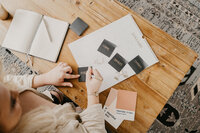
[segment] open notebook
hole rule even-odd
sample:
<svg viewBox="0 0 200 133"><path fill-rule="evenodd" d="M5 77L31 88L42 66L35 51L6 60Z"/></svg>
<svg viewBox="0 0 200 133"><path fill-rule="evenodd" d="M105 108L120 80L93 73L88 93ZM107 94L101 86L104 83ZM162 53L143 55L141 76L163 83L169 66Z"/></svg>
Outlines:
<svg viewBox="0 0 200 133"><path fill-rule="evenodd" d="M25 53L41 58L54 62L56 62L57 59L68 29L69 23L56 19L46 16L40 14L35 12L19 9L15 11L15 13L14 17L7 33L2 45L3 47L11 49L20 52Z"/></svg>

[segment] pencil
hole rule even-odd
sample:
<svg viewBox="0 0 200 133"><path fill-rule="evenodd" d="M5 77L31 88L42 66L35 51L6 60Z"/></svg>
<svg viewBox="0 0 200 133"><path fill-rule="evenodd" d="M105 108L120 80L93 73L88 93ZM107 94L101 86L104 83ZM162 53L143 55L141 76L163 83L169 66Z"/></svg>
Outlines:
<svg viewBox="0 0 200 133"><path fill-rule="evenodd" d="M50 42L52 42L52 41L49 30L48 29L46 22L44 19L45 18L42 19L45 25L45 27L47 31L49 38Z"/></svg>

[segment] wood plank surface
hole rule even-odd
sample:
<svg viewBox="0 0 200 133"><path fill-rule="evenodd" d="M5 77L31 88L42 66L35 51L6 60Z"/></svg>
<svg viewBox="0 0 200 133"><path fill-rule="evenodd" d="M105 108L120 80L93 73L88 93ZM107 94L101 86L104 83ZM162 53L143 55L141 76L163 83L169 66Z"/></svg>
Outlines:
<svg viewBox="0 0 200 133"><path fill-rule="evenodd" d="M114 86L114 88L135 91L138 93L135 122L128 121L124 121L117 130L113 129L110 125L106 125L114 132L132 133L139 132L146 132L178 85L197 57L196 53L173 38L163 31L153 25L131 10L114 0L1 0L2 4L9 12L12 16L14 14L15 10L20 8L35 11L40 13L46 15L72 23L77 17L82 18L89 25L89 29L82 35L84 36L116 20L130 13L133 17L158 58L160 62L146 69L139 74L132 77ZM65 40L57 63L53 63L34 57L33 59L34 69L43 73L48 71L60 62L67 62L77 74L77 65L69 49L68 44L80 38L73 31L69 30ZM59 89L80 106L85 109L87 105L86 89L85 83L80 83L76 80L71 80L75 88L69 88L59 87ZM10 23L11 19L4 21L0 21L0 42L2 42ZM110 89L108 89L100 94L100 101L104 104ZM25 60L25 55L17 52L12 51L23 60Z"/></svg>

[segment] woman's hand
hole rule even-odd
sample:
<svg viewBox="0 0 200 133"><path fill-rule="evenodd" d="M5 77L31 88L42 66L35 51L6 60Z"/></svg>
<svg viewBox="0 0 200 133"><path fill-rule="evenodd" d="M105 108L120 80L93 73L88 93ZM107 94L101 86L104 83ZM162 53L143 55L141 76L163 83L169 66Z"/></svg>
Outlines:
<svg viewBox="0 0 200 133"><path fill-rule="evenodd" d="M97 69L93 69L90 67L89 67L87 72L86 75L86 85L88 94L92 94L98 92L99 89L102 83L103 78L102 77L100 73L99 73Z"/></svg>
<svg viewBox="0 0 200 133"><path fill-rule="evenodd" d="M98 93L98 91L102 83L103 78L102 77L100 73L99 73L97 69L93 69L90 67L89 67L87 72L86 75L86 85L87 89L88 103L88 107L94 104L98 104L99 102L99 96L95 94Z"/></svg>
<svg viewBox="0 0 200 133"><path fill-rule="evenodd" d="M50 71L44 74L40 75L36 75L33 80L33 88L35 88L45 85L49 85L62 86L66 86L73 87L72 83L70 82L65 82L64 79L72 79L77 78L81 75L74 75L70 74L72 73L72 68L68 65L65 63L59 63L57 66Z"/></svg>

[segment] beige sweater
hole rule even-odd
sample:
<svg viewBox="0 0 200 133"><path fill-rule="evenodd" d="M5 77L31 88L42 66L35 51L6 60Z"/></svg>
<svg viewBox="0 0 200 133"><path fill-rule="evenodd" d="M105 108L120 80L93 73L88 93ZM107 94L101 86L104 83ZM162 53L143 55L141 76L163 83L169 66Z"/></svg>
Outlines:
<svg viewBox="0 0 200 133"><path fill-rule="evenodd" d="M74 108L68 103L67 103L63 105L58 105L53 108L48 107L44 106L41 106L23 115L20 121L17 126L13 132L16 133L104 133L106 132L105 127L104 117L102 107L102 105L100 104L93 105L89 107L81 113L80 114L75 112ZM32 80L34 76L34 75L15 76L9 75L4 78L5 83L6 82L13 82L13 84L15 84L17 88L20 93L24 91L29 90L36 92L32 87Z"/></svg>

